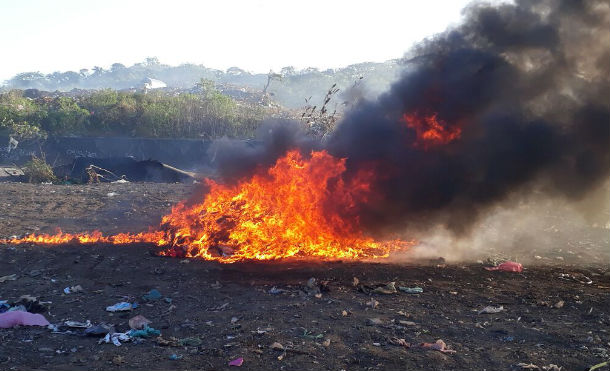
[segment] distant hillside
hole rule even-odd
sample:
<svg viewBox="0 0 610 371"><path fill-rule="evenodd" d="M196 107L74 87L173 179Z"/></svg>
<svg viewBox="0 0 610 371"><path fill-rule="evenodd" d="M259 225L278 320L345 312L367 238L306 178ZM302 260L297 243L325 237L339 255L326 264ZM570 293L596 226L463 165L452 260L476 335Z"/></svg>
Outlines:
<svg viewBox="0 0 610 371"><path fill-rule="evenodd" d="M6 89L37 89L47 91L69 91L73 89L104 89L109 88L118 90L143 88L148 78L163 81L169 88L190 89L203 79L210 80L219 85L238 87L261 92L268 86L266 91L274 101L286 107L297 108L305 105L305 99L310 98L310 104L319 104L329 87L336 83L340 90L339 99L344 95L345 100L352 100L354 95L365 94L375 95L385 90L405 66L398 60L393 60L382 63L361 63L341 68L322 71L312 68L297 70L292 67L286 67L272 74L252 74L235 66L224 71L208 68L202 65L187 64L172 66L162 64L155 58L147 58L145 62L128 67L118 63L113 64L110 69L95 67L91 70L82 68L80 71L56 72L46 75L38 72L27 72L18 74L6 82Z"/></svg>

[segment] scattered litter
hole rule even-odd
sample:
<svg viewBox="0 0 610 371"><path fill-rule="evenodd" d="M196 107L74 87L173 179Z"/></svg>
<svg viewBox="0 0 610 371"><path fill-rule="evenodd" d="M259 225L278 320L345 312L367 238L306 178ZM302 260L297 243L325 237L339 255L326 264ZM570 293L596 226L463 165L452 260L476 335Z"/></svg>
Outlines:
<svg viewBox="0 0 610 371"><path fill-rule="evenodd" d="M562 273L558 275L560 279L569 280L573 280L582 284L590 285L594 282L588 277L581 273Z"/></svg>
<svg viewBox="0 0 610 371"><path fill-rule="evenodd" d="M357 277L353 277L353 281L352 284L355 288L356 287L358 286L360 282L358 278Z"/></svg>
<svg viewBox="0 0 610 371"><path fill-rule="evenodd" d="M153 336L157 337L160 336L161 332L151 327L145 326L143 329L139 330L133 330L133 329L127 332L128 336L136 338L140 337L147 338Z"/></svg>
<svg viewBox="0 0 610 371"><path fill-rule="evenodd" d="M110 306L106 307L106 311L113 312L126 311L130 311L138 307L138 303L120 302Z"/></svg>
<svg viewBox="0 0 610 371"><path fill-rule="evenodd" d="M409 294L416 294L423 293L423 288L419 287L411 287L413 288L400 286L399 287L398 289L402 292Z"/></svg>
<svg viewBox="0 0 610 371"><path fill-rule="evenodd" d="M110 334L111 333L106 334L103 338L98 341L98 344L107 343L112 343L116 346L121 346L121 342L127 342L132 340L132 338L126 333L118 333L117 332Z"/></svg>
<svg viewBox="0 0 610 371"><path fill-rule="evenodd" d="M202 344L202 340L200 338L196 337L188 337L190 338L186 338L178 340L178 343L182 346L198 346Z"/></svg>
<svg viewBox="0 0 610 371"><path fill-rule="evenodd" d="M113 357L112 361L116 366L120 365L125 362L124 358L120 355L116 355L118 356Z"/></svg>
<svg viewBox="0 0 610 371"><path fill-rule="evenodd" d="M366 306L373 308L371 309L376 309L378 307L379 303L378 301L373 298L371 298L371 300L366 303Z"/></svg>
<svg viewBox="0 0 610 371"><path fill-rule="evenodd" d="M405 340L406 339L393 337L393 338L390 339L390 344L400 346L407 348L410 348L411 346L412 345Z"/></svg>
<svg viewBox="0 0 610 371"><path fill-rule="evenodd" d="M270 349L277 350L283 350L285 349L283 345L282 344L278 342L275 342L270 345Z"/></svg>
<svg viewBox="0 0 610 371"><path fill-rule="evenodd" d="M85 330L85 335L89 336L98 337L103 336L109 333L114 333L114 327L111 326L106 324L98 324L100 325L92 326L90 327Z"/></svg>
<svg viewBox="0 0 610 371"><path fill-rule="evenodd" d="M553 305L554 308L559 309L563 308L563 307L565 303L563 300L561 300L559 301Z"/></svg>
<svg viewBox="0 0 610 371"><path fill-rule="evenodd" d="M240 367L243 363L244 359L241 357L236 359L235 359L229 362L228 365L231 366L235 366Z"/></svg>
<svg viewBox="0 0 610 371"><path fill-rule="evenodd" d="M370 325L383 325L384 322L379 318L369 318L371 319L367 319L367 324Z"/></svg>
<svg viewBox="0 0 610 371"><path fill-rule="evenodd" d="M381 294L393 294L397 293L396 287L395 286L395 282L390 282L384 286L378 287L373 290L374 293Z"/></svg>
<svg viewBox="0 0 610 371"><path fill-rule="evenodd" d="M314 335L313 332L311 332L306 329L304 329L303 336L304 337L315 340L315 339L319 339L323 338L323 334L320 334Z"/></svg>
<svg viewBox="0 0 610 371"><path fill-rule="evenodd" d="M562 369L563 368L554 364L551 364L547 366L543 366L542 369L545 371L561 371Z"/></svg>
<svg viewBox="0 0 610 371"><path fill-rule="evenodd" d="M610 361L606 361L601 363L600 363L590 367L588 370L589 371L593 371L599 368L610 365Z"/></svg>
<svg viewBox="0 0 610 371"><path fill-rule="evenodd" d="M416 323L412 321L400 320L399 319L399 324L409 326L416 326Z"/></svg>
<svg viewBox="0 0 610 371"><path fill-rule="evenodd" d="M8 311L0 314L0 328L12 328L20 325L27 326L47 326L50 324L45 317L40 314L35 314L23 311Z"/></svg>
<svg viewBox="0 0 610 371"><path fill-rule="evenodd" d="M522 363L518 363L517 366L522 368L523 369L540 369L537 365L530 363L529 364L521 362Z"/></svg>
<svg viewBox="0 0 610 371"><path fill-rule="evenodd" d="M136 316L129 319L129 325L131 329L137 330L142 329L146 327L152 323L152 321L148 320L148 319L141 315Z"/></svg>
<svg viewBox="0 0 610 371"><path fill-rule="evenodd" d="M479 310L478 314L493 314L501 312L505 309L504 308L503 306L493 307L495 306L486 306L486 307L480 310Z"/></svg>
<svg viewBox="0 0 610 371"><path fill-rule="evenodd" d="M183 356L182 355L172 354L168 357L171 360L179 360L183 358Z"/></svg>
<svg viewBox="0 0 610 371"><path fill-rule="evenodd" d="M360 282L356 283L356 280L353 282L357 284L355 286L358 291L362 292L368 295L371 294L393 294L397 293L395 282L392 282L380 284L367 285Z"/></svg>
<svg viewBox="0 0 610 371"><path fill-rule="evenodd" d="M443 340L439 339L434 343L423 343L419 345L424 348L425 348L439 351L445 353L456 353L456 351L447 348L446 344Z"/></svg>
<svg viewBox="0 0 610 371"><path fill-rule="evenodd" d="M330 291L328 287L328 281L318 281L316 278L312 277L306 283L304 290L307 295L311 296L315 296L317 298L322 298L322 293Z"/></svg>
<svg viewBox="0 0 610 371"><path fill-rule="evenodd" d="M37 298L30 295L22 295L14 304L13 302L13 307L23 306L27 312L34 313L43 313L48 311L50 302L40 302Z"/></svg>
<svg viewBox="0 0 610 371"><path fill-rule="evenodd" d="M522 368L523 369L538 370L542 369L544 371L561 371L563 367L560 367L554 364L551 364L547 366L544 366L540 367L532 363L524 363L522 362L517 364L517 366Z"/></svg>
<svg viewBox="0 0 610 371"><path fill-rule="evenodd" d="M4 312L8 311L11 306L7 303L9 302L5 300L0 300L0 313L4 313Z"/></svg>
<svg viewBox="0 0 610 371"><path fill-rule="evenodd" d="M161 293L156 289L152 289L146 294L142 296L142 299L145 301L153 301L160 300L162 297Z"/></svg>
<svg viewBox="0 0 610 371"><path fill-rule="evenodd" d="M71 328L87 328L92 327L92 325L90 321L88 320L85 322L70 321L66 321L64 322L65 326L67 326Z"/></svg>
<svg viewBox="0 0 610 371"><path fill-rule="evenodd" d="M66 294L74 293L83 291L83 289L81 285L75 285L77 286L68 287L64 288L63 292Z"/></svg>
<svg viewBox="0 0 610 371"><path fill-rule="evenodd" d="M309 279L306 284L305 291L310 295L319 294L320 292L319 288L317 284L317 280L313 277Z"/></svg>
<svg viewBox="0 0 610 371"><path fill-rule="evenodd" d="M167 346L178 347L182 346L177 338L173 337L168 337L170 338L166 339L160 336L158 336L155 340L156 343L161 346Z"/></svg>
<svg viewBox="0 0 610 371"><path fill-rule="evenodd" d="M115 192L109 192L108 194L107 192L107 197L113 197L119 194Z"/></svg>
<svg viewBox="0 0 610 371"><path fill-rule="evenodd" d="M322 343L323 346L328 347L329 347L331 343L331 339L330 338L326 338L328 339L325 339Z"/></svg>
<svg viewBox="0 0 610 371"><path fill-rule="evenodd" d="M262 335L270 331L273 331L273 328L269 328L270 327L266 328L262 328L264 329L257 328L257 330L255 331L251 331L251 333L259 335Z"/></svg>
<svg viewBox="0 0 610 371"><path fill-rule="evenodd" d="M486 270L490 271L494 271L499 270L497 271L516 272L522 272L523 268L522 264L520 263L510 261L506 261L494 267L485 267Z"/></svg>
<svg viewBox="0 0 610 371"><path fill-rule="evenodd" d="M122 184L126 183L130 183L129 181L123 178L120 179L115 181L110 182L113 183Z"/></svg>
<svg viewBox="0 0 610 371"><path fill-rule="evenodd" d="M213 311L221 311L225 309L229 306L229 304L228 302L221 305L208 309L208 310Z"/></svg>
<svg viewBox="0 0 610 371"><path fill-rule="evenodd" d="M16 274L13 274L9 275L0 277L0 283L3 283L7 281L13 281L17 279L17 275Z"/></svg>
<svg viewBox="0 0 610 371"><path fill-rule="evenodd" d="M274 286L270 289L269 289L268 293L274 295L282 294L282 293L286 292L286 290L277 288L277 287Z"/></svg>

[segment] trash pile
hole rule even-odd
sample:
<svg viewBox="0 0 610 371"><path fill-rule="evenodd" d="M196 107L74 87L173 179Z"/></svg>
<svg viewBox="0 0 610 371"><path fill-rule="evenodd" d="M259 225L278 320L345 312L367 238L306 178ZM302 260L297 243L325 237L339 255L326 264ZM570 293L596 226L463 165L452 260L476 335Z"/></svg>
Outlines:
<svg viewBox="0 0 610 371"><path fill-rule="evenodd" d="M15 328L19 326L46 326L52 333L93 337L100 337L98 344L109 343L119 346L126 342L140 342L148 338L160 338L161 331L151 327L152 321L141 315L136 315L129 320L129 330L122 332L117 331L113 325L105 323L94 324L89 321L81 322L68 320L57 323L50 323L41 313L48 312L51 303L39 301L35 296L23 295L17 301L11 302L4 300L0 300L0 328ZM132 311L140 306L137 302L122 301L104 308L109 312L123 312ZM154 289L142 296L143 300L149 302L164 298L158 290ZM66 287L63 291L66 295L84 290L79 284L75 286ZM12 280L12 276L0 277L5 280ZM164 302L171 303L171 298L166 297ZM183 344L182 339L177 342Z"/></svg>
<svg viewBox="0 0 610 371"><path fill-rule="evenodd" d="M37 298L27 295L22 295L17 301L9 303L7 300L0 300L0 328L11 328L19 326L48 326L50 324L44 316L38 313L46 312L49 303L37 301Z"/></svg>

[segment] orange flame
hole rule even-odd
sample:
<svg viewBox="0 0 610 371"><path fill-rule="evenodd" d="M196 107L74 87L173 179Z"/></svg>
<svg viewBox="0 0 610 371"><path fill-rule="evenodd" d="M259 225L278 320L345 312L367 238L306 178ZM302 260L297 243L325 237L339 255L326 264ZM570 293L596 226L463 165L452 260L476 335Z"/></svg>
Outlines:
<svg viewBox="0 0 610 371"><path fill-rule="evenodd" d="M436 145L445 145L461 137L461 128L457 127L450 127L443 121L437 118L437 114L436 113L426 116L419 116L416 114L404 114L402 120L405 122L407 127L415 130L417 138L414 145L426 148Z"/></svg>
<svg viewBox="0 0 610 371"><path fill-rule="evenodd" d="M69 242L122 244L140 242L154 243L165 248L161 255L193 257L230 263L243 260L272 260L294 257L324 259L353 259L386 257L394 250L409 248L414 242L396 240L380 242L364 235L359 228L359 222L355 212L355 203L365 201L370 193L370 183L374 174L363 170L346 183L341 177L345 170L345 159L338 159L323 151L314 151L308 160L294 149L278 160L274 166L232 186L220 184L212 180L206 180L210 189L201 201L191 205L181 202L173 208L171 213L163 217L159 230L135 234L119 234L105 237L99 232L80 234L30 235L21 239L5 240L0 242L17 244L26 242L52 244L60 244Z"/></svg>

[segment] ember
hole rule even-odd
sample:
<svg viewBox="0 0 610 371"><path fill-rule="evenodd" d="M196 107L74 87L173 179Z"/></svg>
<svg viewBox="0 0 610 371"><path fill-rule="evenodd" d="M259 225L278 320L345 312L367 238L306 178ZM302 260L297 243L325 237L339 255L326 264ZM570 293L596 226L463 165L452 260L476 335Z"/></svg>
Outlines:
<svg viewBox="0 0 610 371"><path fill-rule="evenodd" d="M194 257L225 262L234 262L242 260L271 260L293 257L327 259L351 259L387 257L391 251L408 248L414 243L400 240L380 242L364 235L360 228L358 217L352 211L357 203L365 202L370 193L370 182L374 174L368 171L362 171L348 181L340 177L345 171L345 159L338 159L323 151L312 152L310 158L304 158L299 151L293 150L288 153L267 170L261 170L249 180L243 180L232 186L221 184L208 179L207 183L210 189L200 202L190 205L181 202L163 218L160 229L138 234L119 234L105 237L98 231L81 234L30 235L20 239L1 241L14 244L27 243L61 244L69 242L122 244L140 242L150 242L166 248L160 255Z"/></svg>

